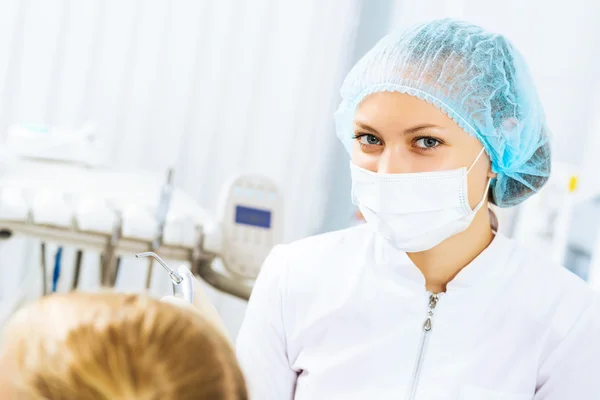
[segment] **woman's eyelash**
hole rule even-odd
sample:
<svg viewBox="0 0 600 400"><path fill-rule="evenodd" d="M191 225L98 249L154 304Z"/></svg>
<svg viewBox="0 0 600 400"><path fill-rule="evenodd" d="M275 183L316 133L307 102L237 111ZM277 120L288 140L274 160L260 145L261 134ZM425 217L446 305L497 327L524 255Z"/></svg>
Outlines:
<svg viewBox="0 0 600 400"><path fill-rule="evenodd" d="M444 144L444 141L435 137L431 136L420 136L412 139L411 143L413 148L420 152L427 152L436 150L439 147ZM360 146L365 148L370 147L379 146L383 145L383 141L375 135L371 133L357 133L352 136L352 139L358 141Z"/></svg>
<svg viewBox="0 0 600 400"><path fill-rule="evenodd" d="M380 141L382 141L376 135L369 133L358 133L353 136L354 139L358 139L364 137L372 137Z"/></svg>
<svg viewBox="0 0 600 400"><path fill-rule="evenodd" d="M417 137L413 139L413 146L419 149L419 151L429 151L437 149L440 146L444 144L445 143L441 140L437 138L430 136L420 136L422 137ZM423 146L418 145L419 142L424 142ZM429 141L434 143L428 143L425 141ZM431 144L430 146L426 144Z"/></svg>

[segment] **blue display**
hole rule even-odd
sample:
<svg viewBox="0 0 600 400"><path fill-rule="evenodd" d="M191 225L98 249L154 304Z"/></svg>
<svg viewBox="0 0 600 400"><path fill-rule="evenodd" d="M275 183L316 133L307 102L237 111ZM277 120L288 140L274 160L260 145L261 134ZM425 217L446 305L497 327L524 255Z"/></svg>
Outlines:
<svg viewBox="0 0 600 400"><path fill-rule="evenodd" d="M271 213L270 211L252 208L241 206L236 206L235 221L237 223L256 227L267 228L267 229L271 227Z"/></svg>

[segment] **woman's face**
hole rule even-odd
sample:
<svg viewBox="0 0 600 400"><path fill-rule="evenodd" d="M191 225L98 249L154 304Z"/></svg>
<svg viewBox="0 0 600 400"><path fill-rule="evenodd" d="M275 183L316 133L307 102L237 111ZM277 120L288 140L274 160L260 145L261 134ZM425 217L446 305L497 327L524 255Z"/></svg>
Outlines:
<svg viewBox="0 0 600 400"><path fill-rule="evenodd" d="M373 172L384 173L409 173L450 170L465 167L469 168L483 147L478 139L469 135L450 118L434 106L413 96L396 92L378 92L367 97L358 107L354 122L354 132L355 140L352 153L352 160L355 165ZM480 201L488 179L495 176L491 171L489 159L485 153L473 167L468 176L469 200L472 209Z"/></svg>

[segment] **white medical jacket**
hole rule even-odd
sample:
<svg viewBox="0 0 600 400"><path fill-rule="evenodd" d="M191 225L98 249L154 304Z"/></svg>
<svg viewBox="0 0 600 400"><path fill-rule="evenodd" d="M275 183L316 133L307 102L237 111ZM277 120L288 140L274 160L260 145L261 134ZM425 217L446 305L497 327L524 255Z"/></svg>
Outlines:
<svg viewBox="0 0 600 400"><path fill-rule="evenodd" d="M529 253L504 236L497 235L490 245L448 284L446 292L436 297L426 291L424 277L404 252L398 252L365 225L359 227L313 237L275 248L266 261L253 291L237 341L237 351L253 400L385 399L542 400L600 400L600 309L598 297L584 282L564 268L545 261L543 257Z"/></svg>

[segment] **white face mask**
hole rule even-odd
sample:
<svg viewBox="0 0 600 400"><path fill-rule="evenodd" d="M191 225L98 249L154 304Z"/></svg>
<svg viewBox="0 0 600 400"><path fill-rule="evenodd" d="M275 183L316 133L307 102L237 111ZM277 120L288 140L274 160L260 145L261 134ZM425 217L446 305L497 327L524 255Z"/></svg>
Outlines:
<svg viewBox="0 0 600 400"><path fill-rule="evenodd" d="M358 206L366 221L370 224L387 240L399 250L407 252L418 252L431 249L446 239L467 229L486 199L490 183L489 179L481 200L473 210L469 206L467 178L468 174L484 152L483 148L471 166L454 170L417 173L383 174L375 173L351 164L352 188L352 202Z"/></svg>

